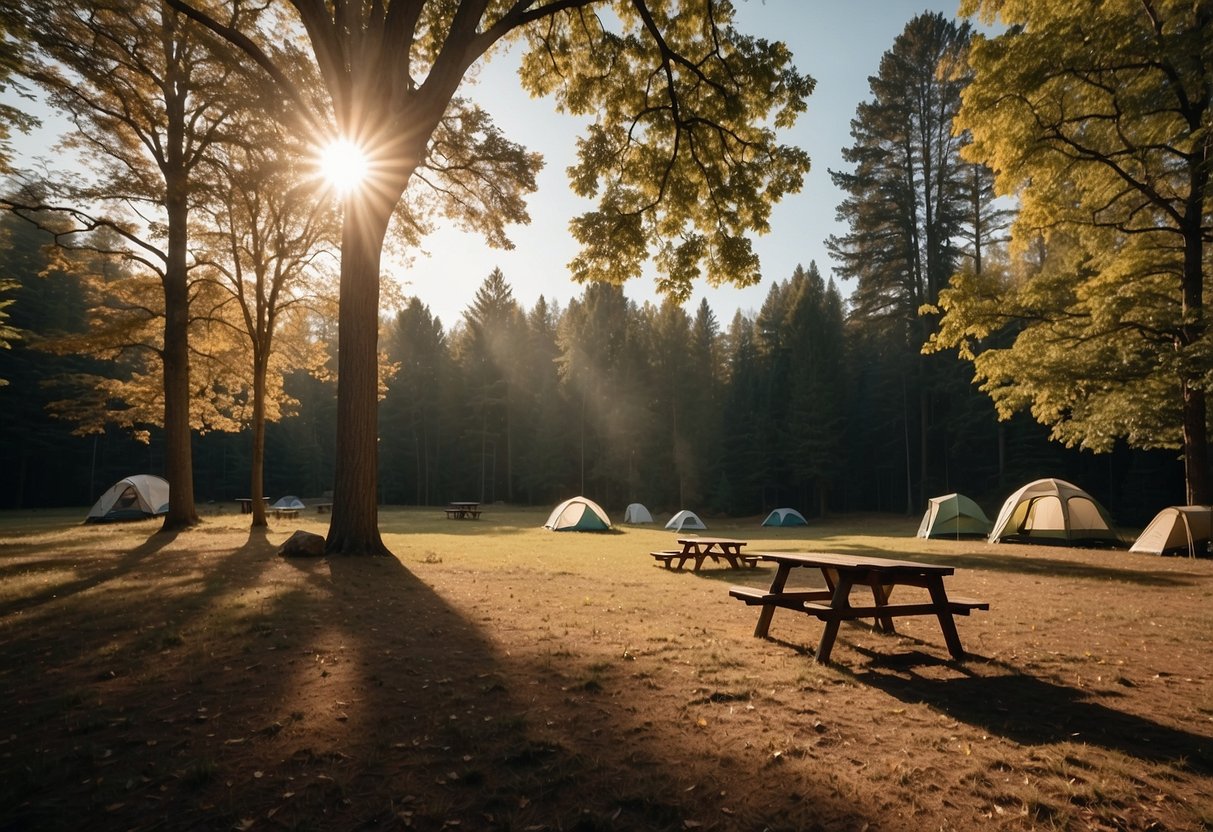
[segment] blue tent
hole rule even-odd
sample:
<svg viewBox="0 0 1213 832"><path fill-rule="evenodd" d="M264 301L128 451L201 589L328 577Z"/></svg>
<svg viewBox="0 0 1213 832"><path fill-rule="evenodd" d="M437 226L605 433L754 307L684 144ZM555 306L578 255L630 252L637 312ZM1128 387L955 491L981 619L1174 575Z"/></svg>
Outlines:
<svg viewBox="0 0 1213 832"><path fill-rule="evenodd" d="M790 508L780 508L772 511L767 517L762 524L764 526L802 526L807 525L806 519L797 510Z"/></svg>

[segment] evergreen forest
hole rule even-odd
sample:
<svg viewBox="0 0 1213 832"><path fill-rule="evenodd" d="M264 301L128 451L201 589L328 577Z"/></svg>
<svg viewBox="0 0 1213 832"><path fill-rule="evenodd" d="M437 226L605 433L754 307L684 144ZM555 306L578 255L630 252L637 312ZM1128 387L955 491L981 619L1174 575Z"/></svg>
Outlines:
<svg viewBox="0 0 1213 832"><path fill-rule="evenodd" d="M500 270L482 279L460 320L447 327L414 297L382 326L386 381L380 405L380 499L383 504L438 505L457 498L545 506L581 492L617 512L633 500L665 513L688 507L704 515L755 515L781 505L797 507L808 516L859 511L918 513L926 497L957 491L972 495L991 510L1016 486L1044 475L1070 479L1104 501L1120 522L1144 524L1157 508L1182 498L1182 473L1174 452L1118 449L1102 456L1063 448L1026 414L1000 423L988 397L971 385L972 365L946 353L922 358L894 343L881 342L813 264L771 284L762 309L721 322L705 302L690 312L674 302L636 305L618 285L592 284L563 310L540 299L530 310L519 305ZM87 506L107 485L128 474L163 470L159 431L152 427L139 439L119 427L77 437L72 422L48 417L66 379L89 370L90 359L51 354L21 341L0 354L0 406L7 424L0 436L0 507ZM282 382L293 405L267 427L265 479L267 495L320 496L332 486L335 384L332 378L297 370ZM43 238L24 221L8 218L4 271L20 278L9 320L24 331L45 332L81 327L88 314L78 281L68 275L44 276ZM200 507L248 494L249 432L213 430L194 434L195 479ZM907 364L930 363L933 385L923 404Z"/></svg>

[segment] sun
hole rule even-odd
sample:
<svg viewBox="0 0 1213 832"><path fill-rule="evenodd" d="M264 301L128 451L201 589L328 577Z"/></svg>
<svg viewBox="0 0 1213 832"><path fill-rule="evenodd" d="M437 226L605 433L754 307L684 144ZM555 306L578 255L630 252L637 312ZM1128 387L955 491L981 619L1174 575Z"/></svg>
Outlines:
<svg viewBox="0 0 1213 832"><path fill-rule="evenodd" d="M319 160L320 172L331 187L341 194L347 194L357 189L366 178L369 168L369 161L363 149L356 143L348 139L342 138L333 141L322 150Z"/></svg>

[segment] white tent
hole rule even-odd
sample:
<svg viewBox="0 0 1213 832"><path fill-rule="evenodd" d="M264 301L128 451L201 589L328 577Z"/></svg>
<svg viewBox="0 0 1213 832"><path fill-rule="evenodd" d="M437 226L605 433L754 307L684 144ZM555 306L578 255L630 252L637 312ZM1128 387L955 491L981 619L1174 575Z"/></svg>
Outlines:
<svg viewBox="0 0 1213 832"><path fill-rule="evenodd" d="M578 496L564 501L553 510L544 526L554 531L603 531L611 528L611 522L603 509L592 500Z"/></svg>
<svg viewBox="0 0 1213 832"><path fill-rule="evenodd" d="M654 522L652 515L644 505L639 503L632 503L627 506L624 517L623 522L631 524L642 524Z"/></svg>
<svg viewBox="0 0 1213 832"><path fill-rule="evenodd" d="M1206 506L1173 506L1164 509L1155 516L1130 548L1131 552L1167 555L1186 555L1192 557L1208 555L1213 534L1213 508Z"/></svg>
<svg viewBox="0 0 1213 832"><path fill-rule="evenodd" d="M688 510L681 510L670 519L665 526L666 529L673 530L678 530L695 529L702 530L707 528L700 518L694 513Z"/></svg>
<svg viewBox="0 0 1213 832"><path fill-rule="evenodd" d="M113 485L102 494L87 515L86 522L93 523L143 519L167 513L169 498L169 484L158 476L142 474L124 478Z"/></svg>
<svg viewBox="0 0 1213 832"><path fill-rule="evenodd" d="M296 496L284 496L268 507L271 509L303 509L305 506L301 499Z"/></svg>
<svg viewBox="0 0 1213 832"><path fill-rule="evenodd" d="M985 537L989 534L991 527L990 521L979 505L967 496L957 493L930 498L916 536L920 538L937 538L971 536Z"/></svg>
<svg viewBox="0 0 1213 832"><path fill-rule="evenodd" d="M1068 545L1123 545L1119 535L1114 531L1106 510L1081 488L1065 481L1050 478L1033 481L1022 487L1005 500L989 538L989 542L1050 543Z"/></svg>
<svg viewBox="0 0 1213 832"><path fill-rule="evenodd" d="M807 525L807 521L801 513L794 509L790 508L779 508L772 511L762 523L763 526L800 526Z"/></svg>

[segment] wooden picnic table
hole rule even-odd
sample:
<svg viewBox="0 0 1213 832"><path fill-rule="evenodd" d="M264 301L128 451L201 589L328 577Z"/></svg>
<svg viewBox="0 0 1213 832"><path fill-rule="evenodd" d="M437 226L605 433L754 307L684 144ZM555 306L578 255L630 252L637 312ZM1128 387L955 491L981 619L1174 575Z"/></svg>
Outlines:
<svg viewBox="0 0 1213 832"><path fill-rule="evenodd" d="M828 661L841 621L873 618L878 632L895 633L893 618L905 615L936 615L950 654L958 661L965 657L953 618L954 614L967 615L974 609L989 609L988 602L948 596L942 579L955 573L953 567L940 565L873 557L822 553L762 553L759 558L779 565L768 590L740 586L730 587L730 595L750 605L761 605L762 609L754 633L755 637L766 637L776 608L780 607L809 614L826 623L814 658L822 664ZM791 571L798 568L817 569L824 579L825 588L788 589L786 585ZM929 598L907 603L890 603L890 596L897 585L926 589ZM852 606L851 590L858 586L869 587L873 597L871 606Z"/></svg>
<svg viewBox="0 0 1213 832"><path fill-rule="evenodd" d="M741 554L741 550L748 542L729 538L705 537L687 537L676 539L681 549L650 552L651 556L662 563L665 567L681 569L688 560L694 560L693 571L699 571L704 561L709 557L718 564L722 558L733 568L752 567L757 566L758 556ZM672 564L677 560L677 566Z"/></svg>
<svg viewBox="0 0 1213 832"><path fill-rule="evenodd" d="M447 504L445 511L448 519L478 519L481 513L479 501L453 501Z"/></svg>
<svg viewBox="0 0 1213 832"><path fill-rule="evenodd" d="M253 498L247 497L236 498L236 499L240 506L240 514L248 514L252 513L252 508ZM264 503L268 506L270 498L266 496L261 498Z"/></svg>

